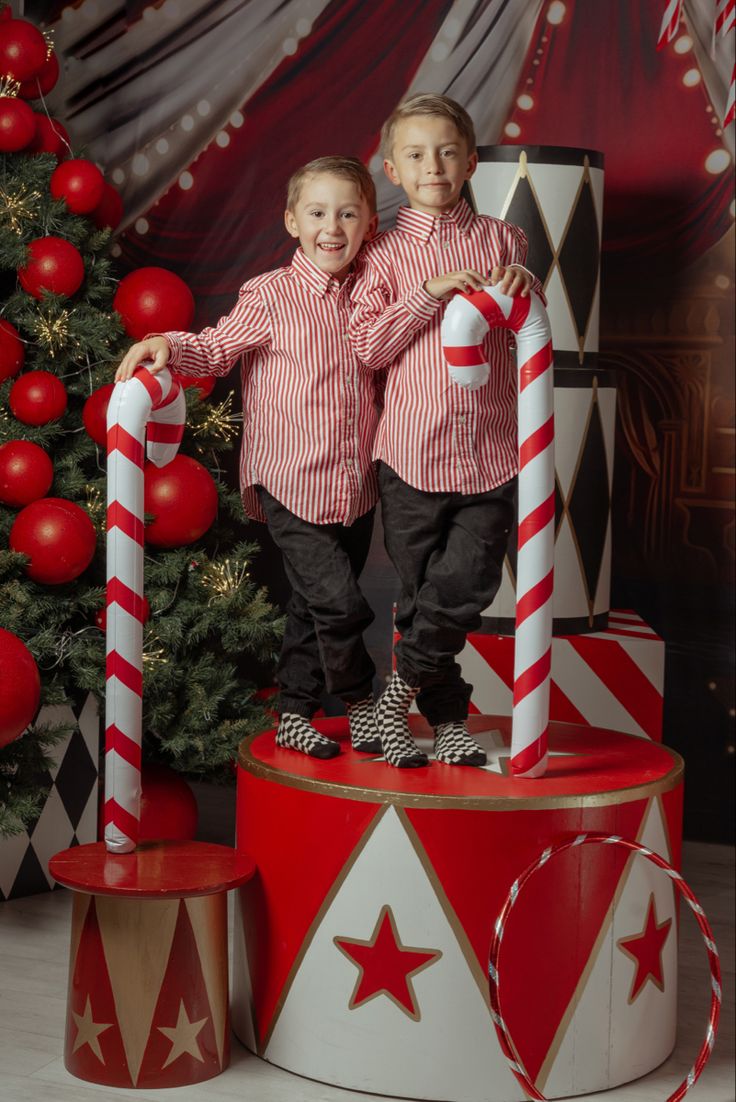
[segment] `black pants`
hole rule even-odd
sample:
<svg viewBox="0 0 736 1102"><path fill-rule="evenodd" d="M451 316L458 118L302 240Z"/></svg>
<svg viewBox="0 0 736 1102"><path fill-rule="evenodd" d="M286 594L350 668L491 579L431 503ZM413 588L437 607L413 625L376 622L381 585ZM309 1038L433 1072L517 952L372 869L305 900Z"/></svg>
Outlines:
<svg viewBox="0 0 736 1102"><path fill-rule="evenodd" d="M316 525L303 520L293 514L261 487L259 495L271 535L282 554L285 570L292 592L287 608L287 620L276 677L281 693L281 710L310 718L319 707L324 689L349 704L370 696L375 668L363 642L363 632L374 619L374 614L362 594L357 581L367 559L374 519L374 509L358 518L350 528L340 524Z"/></svg>
<svg viewBox="0 0 736 1102"><path fill-rule="evenodd" d="M432 725L466 718L472 687L463 680L456 658L465 645L467 633L480 628L482 612L489 606L500 586L504 556L515 513L516 478L492 491L471 495L419 491L402 481L393 470L381 462L378 469L386 549L400 578L401 586L395 622L401 637L395 648L397 673L406 683L420 688L416 705Z"/></svg>

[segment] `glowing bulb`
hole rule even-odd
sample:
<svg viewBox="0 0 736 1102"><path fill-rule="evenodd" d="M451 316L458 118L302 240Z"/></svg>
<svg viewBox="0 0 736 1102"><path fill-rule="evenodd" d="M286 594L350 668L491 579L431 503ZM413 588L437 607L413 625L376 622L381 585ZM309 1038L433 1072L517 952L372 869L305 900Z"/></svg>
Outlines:
<svg viewBox="0 0 736 1102"><path fill-rule="evenodd" d="M168 152L170 147L168 140L164 138L160 138L156 143L155 147L157 152L162 155Z"/></svg>
<svg viewBox="0 0 736 1102"><path fill-rule="evenodd" d="M730 156L727 150L721 148L712 151L707 157L705 161L705 168L708 173L715 175L719 174L728 168L731 160Z"/></svg>
<svg viewBox="0 0 736 1102"><path fill-rule="evenodd" d="M245 120L243 115L240 111L236 111L231 114L229 121L231 126L238 128L242 126Z"/></svg>
<svg viewBox="0 0 736 1102"><path fill-rule="evenodd" d="M187 131L191 131L194 126L194 120L191 115L186 115L182 117L180 124L183 130Z"/></svg>
<svg viewBox="0 0 736 1102"><path fill-rule="evenodd" d="M217 145L221 148L226 148L230 143L230 135L226 131L222 131L217 134L215 141Z"/></svg>
<svg viewBox="0 0 736 1102"><path fill-rule="evenodd" d="M546 18L549 23L553 25L559 25L564 19L567 11L566 4L558 0L553 0L548 9L546 14Z"/></svg>
<svg viewBox="0 0 736 1102"><path fill-rule="evenodd" d="M695 69L688 69L682 77L683 84L687 87L693 87L700 83L701 77L699 70Z"/></svg>
<svg viewBox="0 0 736 1102"><path fill-rule="evenodd" d="M143 235L147 233L150 227L148 221L144 218L141 217L136 220L135 225L135 229L138 234Z"/></svg>
<svg viewBox="0 0 736 1102"><path fill-rule="evenodd" d="M182 190L188 190L192 188L194 180L192 174L186 171L181 173L178 179L178 184Z"/></svg>
<svg viewBox="0 0 736 1102"><path fill-rule="evenodd" d="M693 43L689 35L681 35L675 42L673 47L676 53L681 54L686 53L692 49Z"/></svg>
<svg viewBox="0 0 736 1102"><path fill-rule="evenodd" d="M521 128L516 122L510 122L505 125L504 132L510 137L518 137L521 132Z"/></svg>
<svg viewBox="0 0 736 1102"><path fill-rule="evenodd" d="M534 105L534 101L533 97L527 94L521 94L517 99L517 105L523 110L530 110Z"/></svg>

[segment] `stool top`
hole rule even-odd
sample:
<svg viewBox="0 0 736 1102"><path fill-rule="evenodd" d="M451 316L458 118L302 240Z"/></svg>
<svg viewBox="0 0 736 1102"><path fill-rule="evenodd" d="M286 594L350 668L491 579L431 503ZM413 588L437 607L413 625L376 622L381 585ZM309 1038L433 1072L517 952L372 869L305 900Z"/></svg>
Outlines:
<svg viewBox="0 0 736 1102"><path fill-rule="evenodd" d="M382 759L352 751L345 717L315 720L315 728L341 743L342 754L325 761L276 746L274 729L248 737L240 746L239 767L247 773L276 783L349 799L423 807L438 806L508 810L526 808L606 806L651 796L670 790L682 782L684 766L679 754L646 738L588 726L557 722L549 723L549 763L546 775L538 779L513 778L509 771L511 717L473 715L468 718L468 729L488 751L488 764L483 767L450 767L433 761L426 768L396 769ZM432 752L432 730L421 716L408 717L415 737L423 750Z"/></svg>
<svg viewBox="0 0 736 1102"><path fill-rule="evenodd" d="M202 842L169 840L142 842L135 851L127 854L114 854L107 851L103 841L69 848L54 855L49 862L49 871L56 881L68 887L91 894L100 895L131 896L144 899L199 896L219 893L242 885L255 874L255 863L251 858L226 846Z"/></svg>

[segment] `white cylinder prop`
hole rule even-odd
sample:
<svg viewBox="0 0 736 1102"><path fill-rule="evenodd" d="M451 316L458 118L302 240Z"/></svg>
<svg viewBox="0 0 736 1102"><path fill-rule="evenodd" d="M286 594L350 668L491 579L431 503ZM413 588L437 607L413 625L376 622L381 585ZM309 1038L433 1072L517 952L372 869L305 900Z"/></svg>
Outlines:
<svg viewBox="0 0 736 1102"><path fill-rule="evenodd" d="M107 529L106 730L104 835L107 850L121 854L134 850L139 837L142 718L142 666L144 503L144 458L161 468L174 458L183 434L186 404L182 390L166 368L154 377L144 364L129 381L116 384L109 403L107 418Z"/></svg>
<svg viewBox="0 0 736 1102"><path fill-rule="evenodd" d="M550 325L545 308L536 294L509 298L490 286L471 295L458 295L449 303L442 325L442 345L452 380L472 390L483 384L477 380L490 371L482 344L490 328L502 327L516 334L518 370L519 505L515 649L511 765L513 775L530 778L542 776L546 768L550 686L555 503L554 467L553 360Z"/></svg>

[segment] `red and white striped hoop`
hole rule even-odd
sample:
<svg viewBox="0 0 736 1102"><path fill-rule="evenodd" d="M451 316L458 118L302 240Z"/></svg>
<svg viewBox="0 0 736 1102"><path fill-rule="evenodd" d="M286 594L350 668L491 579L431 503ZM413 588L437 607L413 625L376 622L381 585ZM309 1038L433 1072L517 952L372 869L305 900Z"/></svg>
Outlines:
<svg viewBox="0 0 736 1102"><path fill-rule="evenodd" d="M518 368L519 498L518 549L516 591L516 629L511 766L512 774L530 779L542 776L546 770L550 687L555 506L554 469L553 358L549 318L538 295L507 297L494 287L490 286L469 295L457 295L449 304L443 320L441 338L452 381L473 390L487 382L489 370L482 343L490 328L502 327L516 334Z"/></svg>
<svg viewBox="0 0 736 1102"><path fill-rule="evenodd" d="M500 995L499 959L502 940L510 912L526 883L552 858L568 849L590 844L622 847L642 856L668 875L693 912L702 934L708 956L711 978L711 1004L706 1034L692 1068L666 1102L679 1102L699 1078L712 1052L719 1020L722 997L720 963L712 931L702 908L679 872L660 856L639 843L614 835L588 832L556 843L543 851L514 882L493 928L488 965L491 1013L502 1050L515 1077L529 1097L544 1102L546 1097L538 1090L526 1071L513 1043L502 1013Z"/></svg>
<svg viewBox="0 0 736 1102"><path fill-rule="evenodd" d="M107 419L107 532L106 733L104 835L107 849L121 854L134 850L139 836L142 720L142 625L143 618L144 462L146 457L160 468L174 458L183 434L186 404L181 388L166 368L153 377L144 364L129 381L116 384L109 403Z"/></svg>

